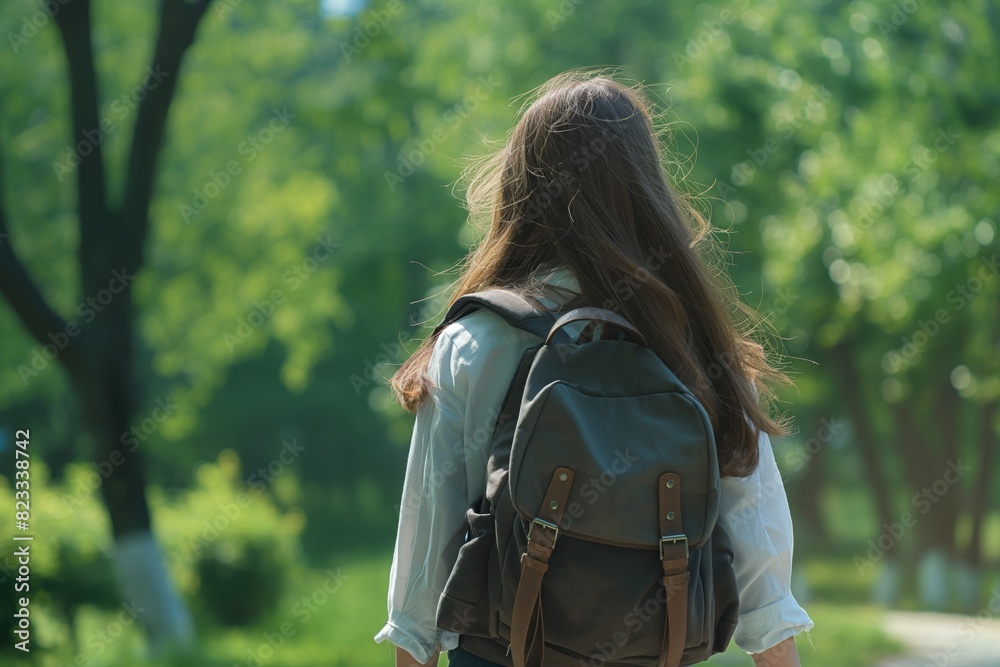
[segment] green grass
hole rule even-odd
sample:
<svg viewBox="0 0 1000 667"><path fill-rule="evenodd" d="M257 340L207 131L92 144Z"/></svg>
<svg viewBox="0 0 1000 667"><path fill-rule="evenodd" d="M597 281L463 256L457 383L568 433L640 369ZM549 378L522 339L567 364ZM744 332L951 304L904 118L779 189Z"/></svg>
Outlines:
<svg viewBox="0 0 1000 667"><path fill-rule="evenodd" d="M820 604L807 605L807 611L816 625L809 635L802 633L795 640L802 665L806 667L842 667L846 665L865 667L873 665L882 658L899 653L903 646L880 631L882 611L869 607ZM753 665L750 657L732 644L727 652L715 657L705 664L722 666Z"/></svg>
<svg viewBox="0 0 1000 667"><path fill-rule="evenodd" d="M808 559L801 563L796 563L795 568L802 568L810 590L811 598L829 603L844 604L863 604L870 600L870 591L875 584L883 566L880 562L860 573L853 564L852 555L846 554L839 556L817 557Z"/></svg>
<svg viewBox="0 0 1000 667"><path fill-rule="evenodd" d="M355 556L333 562L330 569L346 576L339 588L329 594L324 590L325 572L315 570L302 573L292 592L270 617L253 628L227 629L208 627L199 628L200 645L196 654L144 663L140 658L141 644L138 630L134 626L97 654L87 650L87 639L111 617L95 610L82 614L78 633L87 663L66 649L33 653L35 666L54 667L85 664L89 667L132 666L146 664L161 667L387 667L393 664L394 647L387 644L375 644L371 639L385 622L389 556ZM880 611L863 605L809 604L807 608L816 625L809 638L800 634L797 643L803 665L817 667L850 665L860 667L874 664L877 658L896 652L901 648L880 631ZM734 646L707 664L718 665L752 665L749 657ZM312 597L311 608L302 603ZM439 665L448 664L443 655Z"/></svg>

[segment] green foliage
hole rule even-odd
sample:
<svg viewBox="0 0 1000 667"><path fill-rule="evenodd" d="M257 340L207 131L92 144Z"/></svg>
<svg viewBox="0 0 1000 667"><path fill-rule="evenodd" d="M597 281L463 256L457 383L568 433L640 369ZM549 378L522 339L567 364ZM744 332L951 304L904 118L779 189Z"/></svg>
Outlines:
<svg viewBox="0 0 1000 667"><path fill-rule="evenodd" d="M216 464L204 463L196 470L194 487L173 496L153 492L152 500L157 519L157 528L170 571L184 592L191 596L197 595L198 603L217 621L225 625L243 625L257 621L274 608L284 591L293 565L299 557L298 538L304 524L304 515L296 510L283 512L276 507L269 494L249 485L241 475L239 459L233 451L224 451Z"/></svg>
<svg viewBox="0 0 1000 667"><path fill-rule="evenodd" d="M237 454L226 450L216 463L202 463L190 488L175 494L166 494L154 487L149 491L156 521L155 526L169 571L183 593L210 619L224 625L244 625L254 623L269 615L286 592L300 554L298 539L305 519L299 510L279 511L268 493L252 487L241 475ZM31 533L37 537L31 544L31 602L53 610L70 629L70 642L78 610L88 606L112 611L119 606L112 570L112 545L109 524L97 493L102 478L94 468L80 464L68 465L64 482L52 482L44 462L33 460ZM0 475L0 503L13 507L13 491L7 478ZM13 518L6 512L0 519L0 534L14 534ZM12 569L14 559L8 557L5 566ZM61 632L47 638L55 643Z"/></svg>
<svg viewBox="0 0 1000 667"><path fill-rule="evenodd" d="M101 476L89 466L79 464L71 466L63 483L54 483L50 478L47 467L42 461L32 459L30 471L31 510L29 535L37 536L30 544L32 581L38 586L32 588L44 599L54 601L66 609L85 603L111 609L119 603L113 589L113 578L108 557L109 527L106 513L95 495ZM14 490L8 477L0 476L0 501L9 507L14 507ZM13 512L5 512L0 519L0 535L15 535ZM14 568L14 559L5 552L7 567Z"/></svg>
<svg viewBox="0 0 1000 667"><path fill-rule="evenodd" d="M290 563L279 556L279 552L267 543L247 542L240 545L241 551L213 546L198 562L197 574L202 584L202 602L211 612L216 622L226 626L248 625L271 611L278 601L288 578Z"/></svg>
<svg viewBox="0 0 1000 667"><path fill-rule="evenodd" d="M13 547L3 551L3 583L5 593L0 604L4 613L0 628L4 637L11 637L15 625L13 601L25 594L33 602L32 613L42 607L51 607L67 621L71 619L73 608L82 605L93 605L103 609L113 609L118 602L110 566L101 538L107 527L106 515L99 504L88 502L83 506L71 506L66 502L69 496L48 484L47 469L39 460L31 467L31 518L29 535L46 535L48 539L14 543L18 546L27 545L31 553L29 589L15 592L14 582L18 574L19 563L12 553ZM0 499L6 507L14 508L14 491L9 480L0 475ZM15 535L13 511L0 517L0 535ZM5 641L0 652L14 652L12 641Z"/></svg>

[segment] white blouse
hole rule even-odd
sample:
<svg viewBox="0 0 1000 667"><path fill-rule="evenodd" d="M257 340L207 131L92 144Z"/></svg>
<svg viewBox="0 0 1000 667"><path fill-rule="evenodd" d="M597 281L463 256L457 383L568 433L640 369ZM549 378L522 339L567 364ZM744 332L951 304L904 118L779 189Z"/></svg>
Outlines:
<svg viewBox="0 0 1000 667"><path fill-rule="evenodd" d="M510 326L490 311L477 311L446 327L436 341L427 373L433 385L429 398L417 411L403 487L397 536L389 580L387 624L373 637L376 642L389 641L409 652L418 662L427 662L439 647L443 652L458 647L458 634L436 628L435 618L438 601L468 529L465 511L485 494L487 461L492 429L522 353L539 338ZM732 541L737 582L740 593L740 614L734 638L737 645L748 653L758 653L813 626L811 619L795 600L790 589L793 542L792 524L785 492L767 434L761 432L759 466L748 478L722 478L720 520ZM557 269L540 277L546 285L578 290L575 278L568 269ZM548 292L547 308L565 300L564 293Z"/></svg>

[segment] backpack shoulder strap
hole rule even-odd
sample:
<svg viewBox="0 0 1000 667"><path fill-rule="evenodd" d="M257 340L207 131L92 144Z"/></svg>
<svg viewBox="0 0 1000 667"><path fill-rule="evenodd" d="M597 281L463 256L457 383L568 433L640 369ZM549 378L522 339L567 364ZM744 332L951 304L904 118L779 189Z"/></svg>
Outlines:
<svg viewBox="0 0 1000 667"><path fill-rule="evenodd" d="M544 340L549 336L556 319L553 314L536 308L525 298L514 292L501 289L491 289L461 296L453 303L442 321L435 330L435 334L460 318L477 310L486 309L498 315L510 326L533 334Z"/></svg>

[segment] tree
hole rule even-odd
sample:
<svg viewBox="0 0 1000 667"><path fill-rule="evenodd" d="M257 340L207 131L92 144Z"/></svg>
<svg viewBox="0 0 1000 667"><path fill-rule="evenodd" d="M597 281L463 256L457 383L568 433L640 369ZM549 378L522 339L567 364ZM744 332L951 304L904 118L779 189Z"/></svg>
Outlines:
<svg viewBox="0 0 1000 667"><path fill-rule="evenodd" d="M375 306L400 298L370 278L383 268L364 247L375 242L379 233L364 234L372 219L388 219L367 185L382 182L359 173L350 181L337 170L357 172L350 164L369 157L377 130L366 127L351 97L342 102L349 113L333 115L315 101L317 91L353 91L330 77L329 59L316 50L328 40L314 1L263 4L214 2L198 27L198 40L187 52L157 170L145 257L129 295L135 316L133 352L138 411L119 453L142 452L149 484L173 492L189 485L194 468L226 448L238 448L251 472L280 454L283 439L297 436L309 446L307 461L292 474L312 473L315 486L329 487L331 467L350 483L354 479L337 458L357 455L351 447L312 446L337 433L337 441L371 442L385 431L330 389L359 402L348 376L364 371L361 337L341 342L336 367L314 368L321 354L328 358L335 330L352 324L342 258L354 257L348 268L358 289L351 298ZM87 333L97 321L77 280L75 192L66 119L70 117L61 86L64 67L56 30L26 31L28 43L0 51L3 149L7 165L8 220L22 262L53 309ZM0 299L0 405L5 421L33 424L40 450L58 479L65 462L81 460L107 468L109 457L79 436L70 387L7 303ZM155 15L143 4L120 6L94 2L93 30L101 83L100 116L113 124L101 145L112 202L120 196L127 177L131 131L145 87L136 84L146 70ZM34 0L0 5L0 24L18 26L33 18ZM398 313L387 305L378 316L397 323ZM206 412L218 393L224 414ZM149 419L161 414L160 403L170 409L166 419ZM346 226L356 244L342 244ZM344 151L329 150L350 137ZM354 25L345 19L340 27L347 34ZM314 373L325 382L309 386ZM365 73L347 70L345 80ZM335 42L328 49L342 57ZM365 326L378 320L368 313Z"/></svg>
<svg viewBox="0 0 1000 667"><path fill-rule="evenodd" d="M77 397L98 460L111 460L117 467L101 487L114 532L116 573L123 598L145 609L140 619L153 649L189 644L194 636L188 612L167 578L150 524L141 451L120 452L124 436L131 430L140 402L140 385L135 378L133 279L144 263L144 252L150 226L149 211L156 180L158 158L184 55L211 0L163 0L160 5L159 28L132 134L122 200L118 206L109 203L102 144L108 121L99 116L99 92L92 41L91 5L89 0L69 0L50 9L63 42L68 67L71 99L73 157L62 169L75 176L80 245L78 255L81 288L93 317L86 329L64 319L52 308L15 251L8 227L4 200L0 202L0 230L6 241L0 248L0 291L47 357L61 364ZM20 373L37 374L41 369L23 366Z"/></svg>
<svg viewBox="0 0 1000 667"><path fill-rule="evenodd" d="M907 560L908 579L935 583L920 589L926 605L947 606L950 586L960 592L952 601L978 609L977 586L955 582L949 573L982 567L982 523L987 513L998 444L1000 282L997 277L996 191L981 186L995 175L996 161L982 159L982 147L995 140L997 74L984 63L1000 24L995 10L982 16L969 8L930 8L883 3L862 6L834 2L816 6L816 20L772 6L741 6L688 68L686 83L703 94L683 104L692 115L703 109L698 173L717 181L718 217L732 219L743 249L753 249L763 262L738 268L744 285L755 272L763 273L764 294L793 293L792 304L775 312L776 327L791 338L788 350L820 364L806 372L825 384L808 383L800 398L850 420L852 449L861 461L874 512L871 539L877 548L860 550L855 561L860 569ZM767 51L759 49L761 34L768 34ZM958 527L970 526L971 539Z"/></svg>

